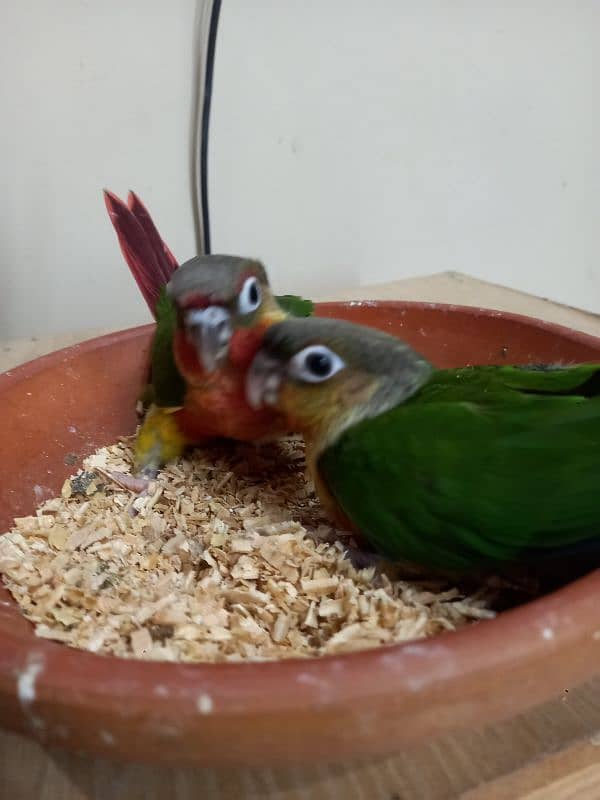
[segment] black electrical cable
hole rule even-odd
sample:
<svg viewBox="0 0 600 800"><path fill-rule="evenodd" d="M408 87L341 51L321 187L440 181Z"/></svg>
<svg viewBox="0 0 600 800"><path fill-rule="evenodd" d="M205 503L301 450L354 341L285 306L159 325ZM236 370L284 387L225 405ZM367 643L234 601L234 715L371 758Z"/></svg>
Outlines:
<svg viewBox="0 0 600 800"><path fill-rule="evenodd" d="M210 21L207 45L204 90L201 124L200 159L200 184L204 254L211 254L210 225L210 218L208 196L208 141L214 67L217 33L221 4L221 0L213 0Z"/></svg>

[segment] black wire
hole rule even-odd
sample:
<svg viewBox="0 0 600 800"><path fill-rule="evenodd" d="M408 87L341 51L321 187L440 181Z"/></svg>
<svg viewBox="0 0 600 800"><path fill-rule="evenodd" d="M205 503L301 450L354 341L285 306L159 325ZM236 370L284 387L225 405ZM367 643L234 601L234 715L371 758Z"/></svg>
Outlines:
<svg viewBox="0 0 600 800"><path fill-rule="evenodd" d="M201 126L200 178L201 184L201 195L202 223L204 243L204 254L211 254L210 227L210 219L208 199L208 169L207 165L208 151L208 140L215 53L218 24L221 6L221 0L213 0L208 37L203 104Z"/></svg>

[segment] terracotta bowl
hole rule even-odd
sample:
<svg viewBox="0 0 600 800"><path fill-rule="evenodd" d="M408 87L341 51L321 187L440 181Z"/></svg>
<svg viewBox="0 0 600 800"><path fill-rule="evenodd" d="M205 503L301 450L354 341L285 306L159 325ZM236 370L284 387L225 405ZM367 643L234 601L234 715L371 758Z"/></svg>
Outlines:
<svg viewBox="0 0 600 800"><path fill-rule="evenodd" d="M470 726L503 718L548 699L594 673L600 660L600 621L597 614L600 574L598 570L555 593L468 628L422 641L337 657L256 664L192 665L138 662L80 652L34 636L32 627L20 614L4 588L0 592L0 724L47 743L120 759L208 765L273 765L337 760L389 753L415 741L461 726ZM40 501L56 494L81 457L135 429L134 403L143 378L152 325L110 335L59 351L0 375L1 439L0 531L8 529L14 516L29 514ZM323 304L318 313L373 325L402 337L440 366L478 363L600 360L600 339L530 319L492 311L416 303Z"/></svg>

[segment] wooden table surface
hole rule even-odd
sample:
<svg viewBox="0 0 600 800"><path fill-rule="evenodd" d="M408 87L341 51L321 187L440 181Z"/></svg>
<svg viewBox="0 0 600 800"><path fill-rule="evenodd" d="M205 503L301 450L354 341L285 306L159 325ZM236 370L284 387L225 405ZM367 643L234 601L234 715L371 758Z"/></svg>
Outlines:
<svg viewBox="0 0 600 800"><path fill-rule="evenodd" d="M600 666L598 678L580 687L567 686L557 698L512 720L475 730L461 731L383 760L306 769L221 771L206 769L174 769L137 765L119 765L65 752L48 752L32 741L0 731L0 800L200 800L244 800L248 798L279 798L283 800L437 800L456 798L467 800L571 800L600 798ZM417 299L494 308L538 317L600 336L600 320L598 316L453 273L444 274L341 292L334 299ZM81 331L53 337L0 341L0 371L104 331Z"/></svg>

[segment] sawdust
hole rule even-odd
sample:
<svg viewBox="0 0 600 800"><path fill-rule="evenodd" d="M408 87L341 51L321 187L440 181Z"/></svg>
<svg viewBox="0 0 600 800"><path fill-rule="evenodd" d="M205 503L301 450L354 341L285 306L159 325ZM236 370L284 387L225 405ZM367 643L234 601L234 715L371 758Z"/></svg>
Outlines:
<svg viewBox="0 0 600 800"><path fill-rule="evenodd" d="M352 543L348 535L332 529L304 476L304 450L299 439L286 439L260 447L224 444L199 451L162 471L145 496L139 497L110 478L113 471L130 473L132 456L129 439L102 449L85 461L85 469L65 483L61 496L44 502L33 516L16 519L14 529L0 537L0 573L25 616L34 624L36 635L94 652L141 659L193 662L213 662L308 657L375 647L455 629L480 618L493 616L483 595L466 598L457 588L438 588L402 581L392 582L372 568L357 570L343 553Z"/></svg>

